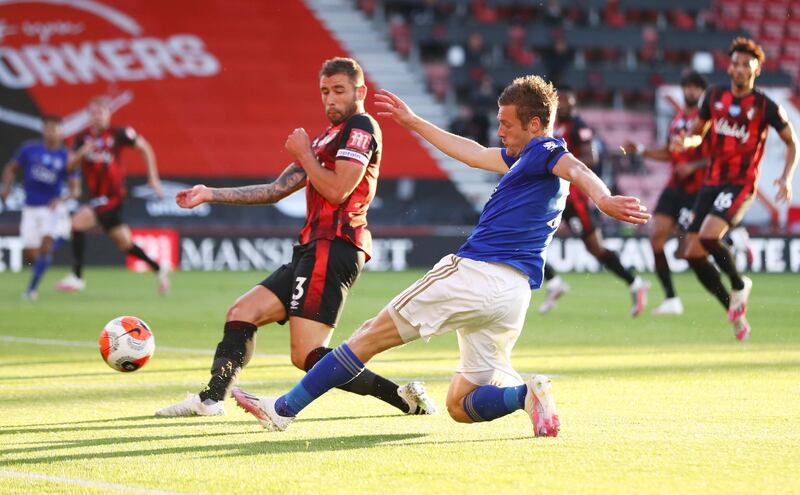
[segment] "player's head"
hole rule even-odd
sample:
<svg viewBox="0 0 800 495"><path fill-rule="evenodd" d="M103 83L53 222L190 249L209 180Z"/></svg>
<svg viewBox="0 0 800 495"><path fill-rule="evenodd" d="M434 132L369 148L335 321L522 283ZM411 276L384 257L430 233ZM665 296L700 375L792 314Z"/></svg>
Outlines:
<svg viewBox="0 0 800 495"><path fill-rule="evenodd" d="M356 113L363 112L365 99L367 92L363 70L357 62L350 58L337 57L325 61L320 71L320 88L322 100L327 117L331 123L335 125L340 123Z"/></svg>
<svg viewBox="0 0 800 495"><path fill-rule="evenodd" d="M708 85L706 78L696 71L692 70L689 70L682 75L680 83L683 93L685 103L687 107L696 107L703 93Z"/></svg>
<svg viewBox="0 0 800 495"><path fill-rule="evenodd" d="M733 86L740 90L746 90L753 87L755 79L761 72L761 67L765 59L765 55L761 46L751 39L742 37L738 37L732 41L730 49L730 64L728 70Z"/></svg>
<svg viewBox="0 0 800 495"><path fill-rule="evenodd" d="M519 154L527 143L534 137L551 134L558 98L555 89L552 84L537 76L531 75L517 78L505 88L498 99L498 128L497 135L502 141L510 156L515 156Z"/></svg>
<svg viewBox="0 0 800 495"><path fill-rule="evenodd" d="M43 127L42 132L44 141L48 147L55 147L60 145L63 137L62 130L62 120L60 116L52 114L47 114L42 117Z"/></svg>
<svg viewBox="0 0 800 495"><path fill-rule="evenodd" d="M558 88L558 106L557 115L559 120L567 120L573 117L576 104L576 98L574 90L569 85L560 85Z"/></svg>
<svg viewBox="0 0 800 495"><path fill-rule="evenodd" d="M90 126L95 129L100 130L107 128L109 126L111 117L111 109L110 100L104 96L99 96L91 99L88 106L90 119Z"/></svg>

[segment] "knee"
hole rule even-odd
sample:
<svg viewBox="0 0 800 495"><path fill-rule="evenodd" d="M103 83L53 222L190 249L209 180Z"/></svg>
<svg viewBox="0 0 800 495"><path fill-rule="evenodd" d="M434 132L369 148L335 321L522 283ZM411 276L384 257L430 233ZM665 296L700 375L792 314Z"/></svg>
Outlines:
<svg viewBox="0 0 800 495"><path fill-rule="evenodd" d="M457 400L448 400L446 406L447 411L451 418L457 422L462 423L471 423L474 421L466 413L463 408L462 403L462 398Z"/></svg>
<svg viewBox="0 0 800 495"><path fill-rule="evenodd" d="M238 301L231 306L230 306L226 313L226 322L233 321L238 321L253 322L252 313L243 307Z"/></svg>
<svg viewBox="0 0 800 495"><path fill-rule="evenodd" d="M302 371L308 371L305 369L306 359L309 353L304 349L299 349L292 347L291 352L291 361L293 366Z"/></svg>
<svg viewBox="0 0 800 495"><path fill-rule="evenodd" d="M713 238L700 237L700 243L704 249L710 253L713 253L720 244L719 239Z"/></svg>
<svg viewBox="0 0 800 495"><path fill-rule="evenodd" d="M651 245L654 253L660 253L664 251L665 243L665 239L659 235L653 234L650 239Z"/></svg>

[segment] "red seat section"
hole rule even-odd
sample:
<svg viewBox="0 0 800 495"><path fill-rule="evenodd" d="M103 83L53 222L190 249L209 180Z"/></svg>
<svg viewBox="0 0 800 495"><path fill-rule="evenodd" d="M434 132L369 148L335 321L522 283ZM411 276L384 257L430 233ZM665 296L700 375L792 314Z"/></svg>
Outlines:
<svg viewBox="0 0 800 495"><path fill-rule="evenodd" d="M41 111L70 115L85 107L90 98L99 94L124 95L112 122L134 126L154 147L162 175L176 177L198 176L267 178L276 176L291 160L284 148L285 139L294 128L303 126L312 137L327 125L319 93L319 70L324 59L347 53L300 0L269 2L234 0L198 3L191 0L172 0L168 2L111 1L68 3L50 2L0 5L0 17L13 24L50 25L59 28L48 35L21 30L7 31L3 41L3 61L13 69L0 71L0 82L9 91L26 91ZM393 123L382 120L385 153L381 174L385 177L445 178L435 161L413 135ZM133 174L145 172L138 154L127 152L125 160ZM370 79L367 67L369 91L378 89ZM370 94L367 109L374 110Z"/></svg>

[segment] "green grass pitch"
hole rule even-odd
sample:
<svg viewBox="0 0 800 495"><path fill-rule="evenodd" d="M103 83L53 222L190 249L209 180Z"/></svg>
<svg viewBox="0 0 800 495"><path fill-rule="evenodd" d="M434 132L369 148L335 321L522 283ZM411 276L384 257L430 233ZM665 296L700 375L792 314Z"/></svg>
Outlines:
<svg viewBox="0 0 800 495"><path fill-rule="evenodd" d="M91 268L87 270L88 289L80 294L57 294L51 286L65 271L54 270L46 276L38 303L22 303L20 296L29 274L0 274L0 493L195 493L199 494L418 493L638 493L799 493L800 487L800 279L795 275L755 275L749 318L755 330L747 343L736 342L722 311L689 274L675 277L687 311L683 317L630 317L628 290L608 274L566 276L573 289L552 313L543 317L535 312L543 294L536 291L525 329L514 353L514 364L522 374L550 373L563 427L558 438L533 439L528 419L521 411L491 423L458 425L444 413L436 417L403 417L381 402L335 390L312 405L285 433L268 433L229 400L226 417L155 419L152 412L202 388L228 305L263 277L260 273L175 273L171 295L160 298L152 275ZM421 377L441 407L458 354L455 335L418 343L379 356L370 368L399 381ZM153 327L158 347L151 363L130 375L114 372L104 364L94 343L105 322L123 313L142 317ZM302 376L288 361L288 329L273 324L258 331L258 354L241 376L240 385L256 394L280 394ZM364 274L354 288L333 342L337 344L422 272ZM653 276L650 308L662 299Z"/></svg>

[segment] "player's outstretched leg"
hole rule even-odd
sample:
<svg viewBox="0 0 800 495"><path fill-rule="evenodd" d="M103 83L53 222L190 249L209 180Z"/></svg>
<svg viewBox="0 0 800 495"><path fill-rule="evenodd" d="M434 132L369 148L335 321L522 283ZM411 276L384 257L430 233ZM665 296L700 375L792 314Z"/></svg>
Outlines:
<svg viewBox="0 0 800 495"><path fill-rule="evenodd" d="M613 273L626 282L630 289L632 301L631 314L635 317L640 315L647 303L647 295L650 288L650 283L637 276L630 270L624 267L616 253L605 248L602 243L602 236L598 228L582 237L588 251L600 261L606 269Z"/></svg>
<svg viewBox="0 0 800 495"><path fill-rule="evenodd" d="M73 230L71 236L71 244L73 263L72 272L59 281L56 285L56 289L63 292L72 292L84 290L86 285L82 277L82 270L84 261L85 245L85 232Z"/></svg>
<svg viewBox="0 0 800 495"><path fill-rule="evenodd" d="M351 381L337 388L363 396L373 396L395 407L407 415L433 415L438 413L438 409L432 399L428 396L423 383L413 381L401 386L365 368L360 374ZM305 361L304 368L306 372L310 371L317 362L334 349L325 347L319 347L310 352Z"/></svg>
<svg viewBox="0 0 800 495"><path fill-rule="evenodd" d="M570 289L569 285L559 276L549 264L545 264L544 269L544 275L546 292L545 299L539 307L539 314L546 314L554 308L559 298L568 292Z"/></svg>
<svg viewBox="0 0 800 495"><path fill-rule="evenodd" d="M254 351L257 326L249 322L237 321L230 321L225 323L223 339L217 346L211 370L211 377L206 388L197 395L193 395L183 402L157 410L155 415L167 417L200 415L198 416L224 415L224 400L235 378L252 355Z"/></svg>

